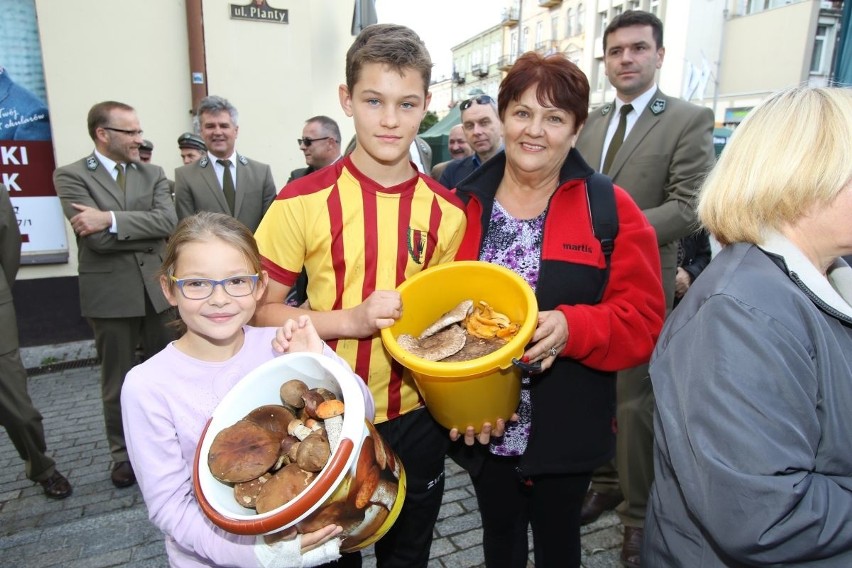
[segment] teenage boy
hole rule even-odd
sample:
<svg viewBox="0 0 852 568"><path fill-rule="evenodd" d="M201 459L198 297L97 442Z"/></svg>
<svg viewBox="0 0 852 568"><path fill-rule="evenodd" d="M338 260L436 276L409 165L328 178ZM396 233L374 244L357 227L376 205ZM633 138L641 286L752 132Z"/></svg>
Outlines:
<svg viewBox="0 0 852 568"><path fill-rule="evenodd" d="M409 160L409 149L430 101L431 59L422 41L412 30L400 25L382 24L366 27L351 45L346 57L346 84L339 87L340 102L346 115L353 118L358 144L351 154L319 172L293 181L279 193L255 234L271 282L255 318L259 325L281 325L286 318L298 316L300 309L285 305L284 300L303 268L307 271L309 312L317 331L356 371L369 386L376 400L376 427L404 464L407 480L407 494L402 512L391 530L374 545L378 565L411 568L427 566L433 529L441 504L444 482L444 457L449 445L448 433L429 416L408 372L390 358L377 333L400 317L403 307L395 288L407 278L431 266L453 260L465 230L464 207L454 195L415 168Z"/></svg>

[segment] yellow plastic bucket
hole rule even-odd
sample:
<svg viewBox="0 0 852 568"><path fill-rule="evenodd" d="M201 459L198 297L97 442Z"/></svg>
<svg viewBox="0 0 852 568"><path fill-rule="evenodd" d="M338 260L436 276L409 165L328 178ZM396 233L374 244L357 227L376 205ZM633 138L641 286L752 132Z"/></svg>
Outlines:
<svg viewBox="0 0 852 568"><path fill-rule="evenodd" d="M508 419L517 408L520 392L520 370L511 363L513 358L520 359L536 328L538 312L535 294L526 281L509 269L490 263L478 261L460 261L432 267L410 278L398 287L403 303L403 315L394 325L381 331L383 343L393 358L410 370L431 414L443 427L465 429L469 424L478 431L484 422L494 423L497 418ZM463 362L433 362L414 355L400 347L396 339L401 333L417 336L442 315L467 298L476 302L483 300L521 325L519 333L503 347L483 357Z"/></svg>

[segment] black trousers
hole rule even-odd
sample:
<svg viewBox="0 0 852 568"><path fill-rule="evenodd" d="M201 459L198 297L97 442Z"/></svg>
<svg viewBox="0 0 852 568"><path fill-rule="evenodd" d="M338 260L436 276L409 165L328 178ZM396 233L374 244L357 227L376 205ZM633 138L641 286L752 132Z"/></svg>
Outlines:
<svg viewBox="0 0 852 568"><path fill-rule="evenodd" d="M396 453L404 467L407 481L406 497L399 516L391 529L374 545L377 568L427 568L434 528L441 507L444 488L444 461L450 443L447 430L434 421L426 409L419 409L387 422L376 424L377 431ZM326 565L337 568L356 568L361 566L361 553L344 554L338 561Z"/></svg>
<svg viewBox="0 0 852 568"><path fill-rule="evenodd" d="M536 476L528 480L522 480L516 470L520 458L495 456L489 453L480 472L473 481L482 520L485 563L488 568L526 568L528 552L528 526L532 526L534 547L534 560L536 568L562 568L579 567L581 559L580 538L580 511L591 477L592 472Z"/></svg>

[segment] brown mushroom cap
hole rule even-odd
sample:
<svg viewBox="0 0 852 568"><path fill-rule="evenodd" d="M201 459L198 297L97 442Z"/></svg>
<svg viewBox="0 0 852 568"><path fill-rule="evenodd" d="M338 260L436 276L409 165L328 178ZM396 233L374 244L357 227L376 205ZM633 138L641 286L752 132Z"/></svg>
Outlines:
<svg viewBox="0 0 852 568"><path fill-rule="evenodd" d="M340 549L341 552L349 552L357 549L358 545L375 534L382 526L389 515L389 511L383 507L376 505L372 505L364 510L365 517L363 522L352 530L344 532L346 538L341 542Z"/></svg>
<svg viewBox="0 0 852 568"><path fill-rule="evenodd" d="M236 500L241 506L254 509L257 496L263 484L272 478L272 474L266 473L255 479L235 484L234 489L234 493Z"/></svg>
<svg viewBox="0 0 852 568"><path fill-rule="evenodd" d="M321 394L315 390L309 390L303 395L304 407L304 413L309 417L314 419L318 418L316 412L317 406L326 400Z"/></svg>
<svg viewBox="0 0 852 568"><path fill-rule="evenodd" d="M309 390L306 384L302 381L298 379L291 379L282 384L279 391L280 397L283 403L298 409L300 409L304 407L303 395Z"/></svg>
<svg viewBox="0 0 852 568"><path fill-rule="evenodd" d="M456 323L462 322L473 309L473 301L469 299L463 301L451 310L445 313L434 323L425 329L417 339L423 340L434 335L443 329Z"/></svg>
<svg viewBox="0 0 852 568"><path fill-rule="evenodd" d="M316 387L314 390L320 394L324 400L334 400L338 398L335 393L323 387Z"/></svg>
<svg viewBox="0 0 852 568"><path fill-rule="evenodd" d="M379 483L380 477L380 471L377 465L371 464L367 471L366 475L363 476L362 481L357 490L354 503L358 509L363 509L371 502L371 498Z"/></svg>
<svg viewBox="0 0 852 568"><path fill-rule="evenodd" d="M319 472L327 463L331 454L329 443L327 439L323 436L321 432L314 432L302 440L297 451L296 461L299 467L306 471L313 472Z"/></svg>
<svg viewBox="0 0 852 568"><path fill-rule="evenodd" d="M284 505L294 498L313 482L315 477L313 473L304 471L295 464L289 464L280 470L268 481L264 483L256 499L256 509L258 513L266 513Z"/></svg>
<svg viewBox="0 0 852 568"><path fill-rule="evenodd" d="M214 478L227 483L235 483L247 481L258 477L269 470L276 462L280 449L280 438L267 430L247 420L240 420L235 424L223 429L216 435L211 444L208 456L208 466Z"/></svg>
<svg viewBox="0 0 852 568"><path fill-rule="evenodd" d="M323 420L343 415L345 408L343 402L338 400L329 400L327 401L323 401L317 408L317 417Z"/></svg>
<svg viewBox="0 0 852 568"><path fill-rule="evenodd" d="M287 426L295 417L293 413L282 405L264 405L253 410L244 418L282 437L287 435Z"/></svg>
<svg viewBox="0 0 852 568"><path fill-rule="evenodd" d="M335 524L343 527L343 534L346 534L357 527L364 519L364 511L353 507L345 501L337 501L321 507L305 519L297 524L298 531L302 533L307 533L316 531L330 524Z"/></svg>
<svg viewBox="0 0 852 568"><path fill-rule="evenodd" d="M464 347L466 339L465 331L460 325L454 324L426 338L420 339L407 334L401 334L397 339L398 344L407 351L421 358L432 361L438 361L456 353Z"/></svg>

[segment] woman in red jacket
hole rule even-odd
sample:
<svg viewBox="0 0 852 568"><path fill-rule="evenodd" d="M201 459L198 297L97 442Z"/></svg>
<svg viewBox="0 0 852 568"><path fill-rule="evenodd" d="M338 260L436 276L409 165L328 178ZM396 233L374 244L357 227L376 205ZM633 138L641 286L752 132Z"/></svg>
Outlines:
<svg viewBox="0 0 852 568"><path fill-rule="evenodd" d="M535 291L540 311L537 328L524 356L534 370L524 376L518 421L507 423L504 435L491 441L487 449L467 448L466 466L471 474L483 522L486 566L526 567L527 560L527 527L532 525L536 568L580 566L580 509L593 470L613 457L615 437L615 372L647 361L662 325L665 310L655 232L628 194L591 169L573 147L577 135L588 114L589 84L579 68L559 54L546 57L528 52L519 58L502 82L497 105L504 128L505 151L492 158L459 185L458 194L467 204L468 228L458 258L483 260L508 267L526 279ZM603 234L604 224L614 233L614 242ZM469 428L464 441L473 444L473 432Z"/></svg>

